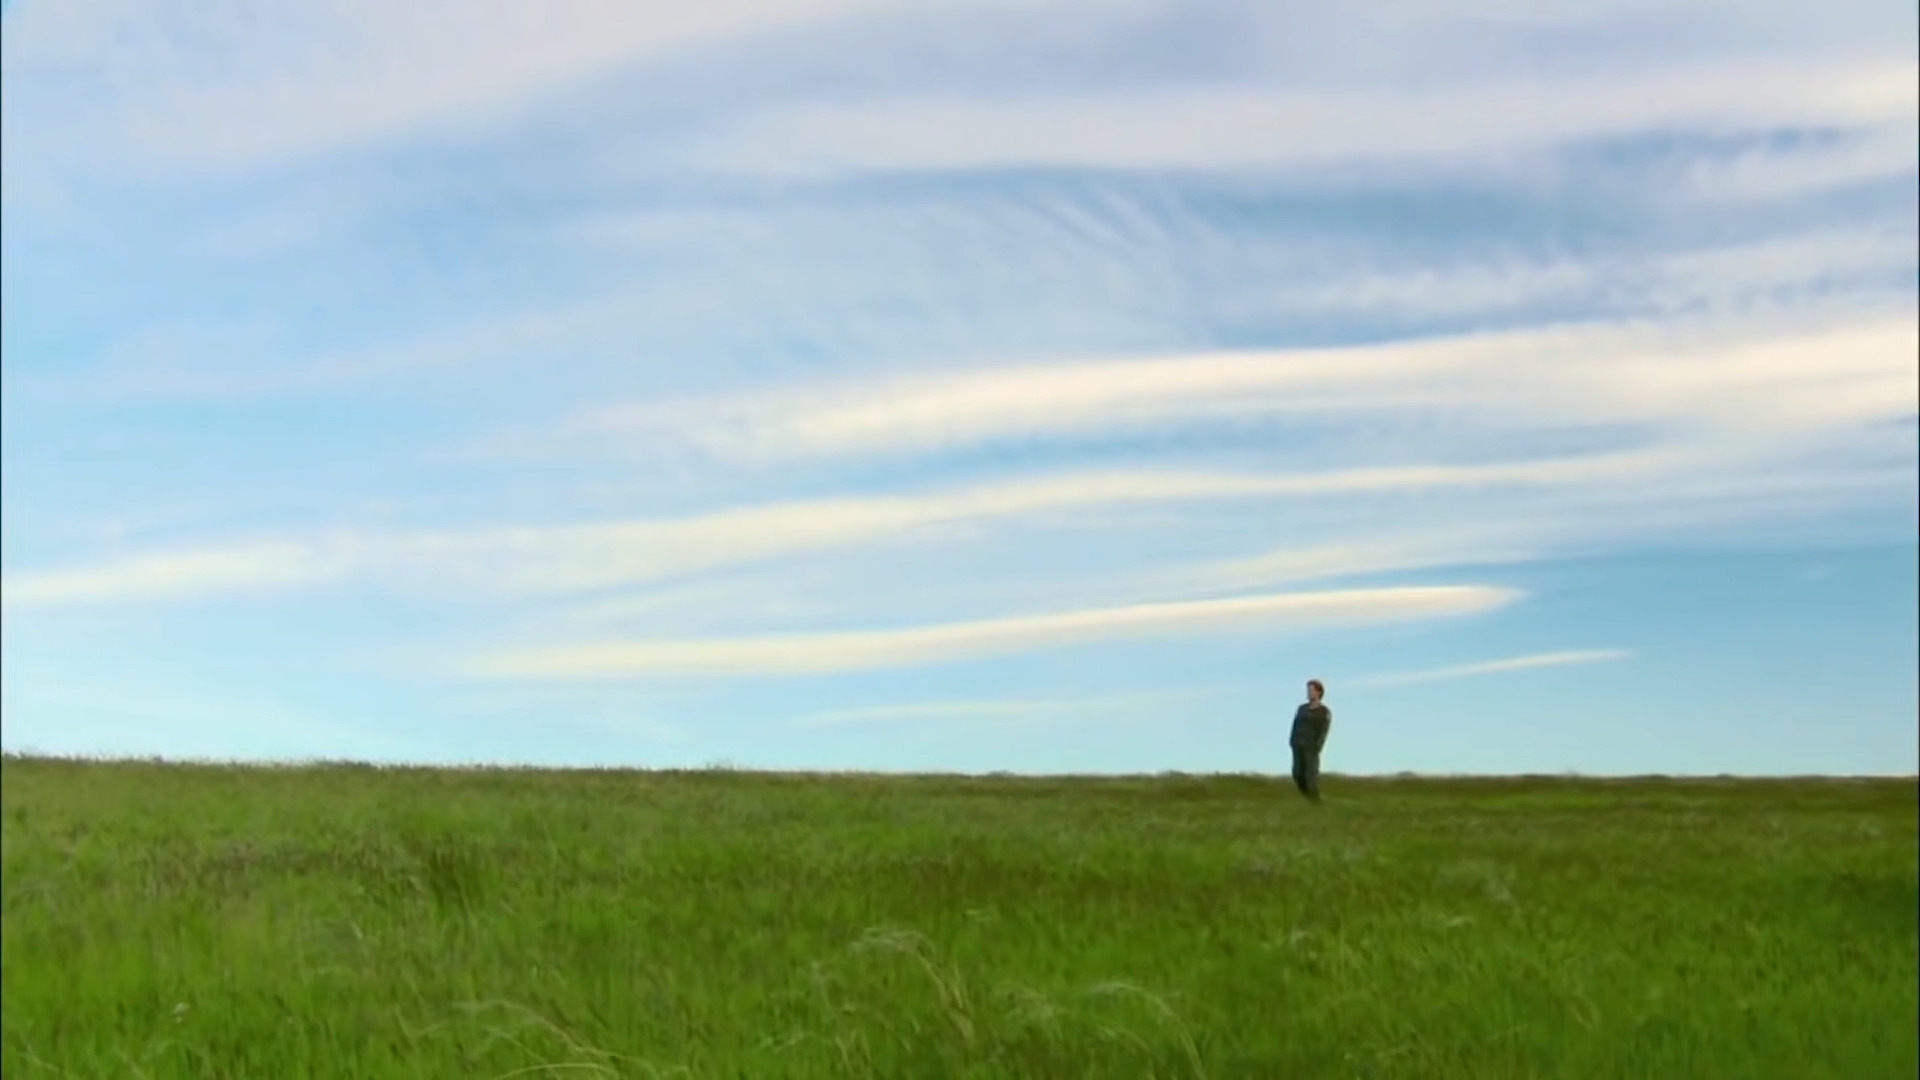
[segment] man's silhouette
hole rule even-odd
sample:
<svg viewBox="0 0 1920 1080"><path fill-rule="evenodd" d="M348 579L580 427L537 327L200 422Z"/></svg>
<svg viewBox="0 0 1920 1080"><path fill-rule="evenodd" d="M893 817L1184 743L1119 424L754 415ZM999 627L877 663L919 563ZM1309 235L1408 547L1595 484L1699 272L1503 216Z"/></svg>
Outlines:
<svg viewBox="0 0 1920 1080"><path fill-rule="evenodd" d="M1320 756L1331 728L1331 710L1323 703L1324 685L1316 679L1306 683L1308 700L1296 710L1289 739L1292 752L1292 776L1300 792L1312 802L1319 803L1321 799L1319 787Z"/></svg>

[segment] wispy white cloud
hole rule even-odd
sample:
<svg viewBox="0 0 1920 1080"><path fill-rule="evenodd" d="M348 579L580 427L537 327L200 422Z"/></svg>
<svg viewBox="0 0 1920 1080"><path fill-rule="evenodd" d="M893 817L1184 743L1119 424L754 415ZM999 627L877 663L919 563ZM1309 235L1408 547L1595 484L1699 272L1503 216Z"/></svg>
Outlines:
<svg viewBox="0 0 1920 1080"><path fill-rule="evenodd" d="M1790 232L1723 246L1693 248L1666 256L1652 269L1654 310L1669 314L1702 309L1724 313L1726 318L1766 318L1792 313L1803 296L1832 290L1836 284L1910 272L1920 261L1906 227L1888 225L1876 228ZM1819 321L1834 325L1850 319L1846 310L1832 310ZM1871 303L1875 298L1871 290L1856 287L1858 299Z"/></svg>
<svg viewBox="0 0 1920 1080"><path fill-rule="evenodd" d="M1630 476L1660 467L1659 460L1628 454L1479 465L1364 468L1290 474L1183 471L1088 471L976 485L925 494L789 501L682 518L564 526L480 529L463 532L379 534L340 533L308 539L143 555L95 566L8 574L3 595L8 607L173 600L202 595L282 589L365 574L417 587L426 582L491 593L561 593L637 584L795 555L842 551L973 523L1027 518L1090 507L1487 487L1540 487L1605 476ZM626 613L640 601L616 601L611 614Z"/></svg>
<svg viewBox="0 0 1920 1080"><path fill-rule="evenodd" d="M1589 539L1656 524L1663 507L1796 497L1792 483L1834 496L1882 493L1912 473L1892 456L1920 397L1920 327L1900 317L1745 341L1665 328L1580 327L1340 350L1227 354L1021 368L898 379L872 390L816 391L717 402L655 415L723 452L770 459L819 454L894 454L1020 437L1200 424L1248 414L1357 413L1380 409L1490 431L1610 424L1654 425L1650 439L1622 452L1546 457L1523 453L1490 463L1380 465L1265 473L1190 470L1084 469L909 494L796 500L748 505L686 517L429 532L355 532L138 555L104 564L7 573L6 608L161 600L300 587L358 575L406 589L452 589L469 596L544 595L644 584L796 556L840 554L883 543L950 539L955 528L995 522L1043 524L1053 516L1090 509L1450 492L1458 499L1442 516L1377 520L1366 533L1333 532L1270 552L1162 574L1157 588L1179 591L1264 587L1311 579L1534 558L1564 548L1575 530ZM1570 525L1549 536L1538 525L1547 506Z"/></svg>
<svg viewBox="0 0 1920 1080"><path fill-rule="evenodd" d="M1066 96L1037 101L958 98L800 105L759 114L731 129L711 133L686 153L691 164L730 171L817 174L894 170L942 170L1044 166L1120 169L1258 169L1292 165L1504 154L1560 142L1654 131L1728 132L1831 125L1869 129L1912 125L1920 107L1916 65L1893 49L1878 54L1810 63L1725 62L1637 72L1632 93L1623 93L1618 73L1452 82L1437 86L1309 89L1269 86Z"/></svg>
<svg viewBox="0 0 1920 1080"><path fill-rule="evenodd" d="M1810 461L1791 450L1768 457L1700 458L1689 466L1469 502L1425 513L1372 512L1362 519L1340 518L1311 528L1318 541L1296 539L1248 554L1226 555L1155 568L1129 580L1132 587L1159 595L1191 596L1451 568L1484 567L1590 556L1653 542L1683 542L1710 537L1723 545L1762 534L1779 541L1790 524L1815 543L1843 542L1844 535L1820 535L1817 524L1864 505L1913 503L1915 486L1914 441L1910 432L1891 431L1865 460Z"/></svg>
<svg viewBox="0 0 1920 1080"><path fill-rule="evenodd" d="M1382 687L1451 680L1545 668L1626 660L1634 655L1632 651L1619 649L1550 652L1427 670L1371 677L1353 680L1352 686Z"/></svg>
<svg viewBox="0 0 1920 1080"><path fill-rule="evenodd" d="M876 352L897 370L928 354L962 362L1097 350L1126 330L1136 340L1116 343L1124 351L1166 350L1174 328L1200 323L1259 324L1283 320L1514 320L1544 310L1604 306L1609 317L1709 313L1744 317L1830 295L1836 284L1898 275L1914 266L1911 226L1904 222L1852 223L1675 241L1654 251L1555 250L1551 236L1523 244L1463 236L1449 252L1411 257L1364 219L1346 223L1335 238L1272 225L1261 214L1331 201L1340 214L1334 192L1377 188L1379 179L1367 174L1304 185L1287 197L1264 195L1252 180L1227 188L1262 208L1239 215L1201 209L1162 186L1093 185L1032 198L970 193L962 200L927 194L869 204L688 211L653 209L586 217L564 230L592 252L716 251L710 283L762 318L832 344L849 366ZM1742 157L1708 156L1679 171L1632 179L1665 192L1688 192L1692 209L1753 197L1751 190L1720 198L1715 188L1749 186ZM1473 183L1506 185L1543 199L1551 186L1536 178L1480 175ZM1072 321L1072 340L1061 341L1057 321ZM1644 187L1615 197L1650 198ZM1081 323L1114 323L1104 334ZM900 325L875 316L876 309L893 313Z"/></svg>
<svg viewBox="0 0 1920 1080"><path fill-rule="evenodd" d="M652 676L804 675L930 665L1090 642L1217 633L1238 629L1333 628L1461 616L1496 610L1520 598L1518 590L1485 586L1410 586L1406 587L1260 595L1214 600L1139 605L886 630L773 636L587 643L507 651L477 658L464 667L469 674L482 678L583 679Z"/></svg>
<svg viewBox="0 0 1920 1080"><path fill-rule="evenodd" d="M246 173L436 134L471 140L536 116L619 150L648 171L803 174L1061 164L1098 168L1242 170L1320 162L1496 157L1560 141L1645 133L1837 126L1882 133L1912 127L1915 76L1900 17L1875 4L1844 4L1815 20L1784 5L1700 4L1684 18L1656 6L1563 4L1546 16L1493 4L1416 3L1310 14L1296 6L1059 0L1012 9L991 0L721 0L692 9L656 1L553 0L533 8L501 0L343 0L250 10L244 19L203 3L80 0L24 4L10 12L3 45L8 156L32 151L34 162L5 171L10 195L38 186L46 171L85 161L95 177ZM640 112L615 106L599 117L566 92L697 53L720 76L680 88L690 99ZM1170 36L1165 55L1141 77L1118 80L1124 57L1096 62L1071 47L1031 45L1036 22ZM1694 40L1648 57L1606 48L1608 36L1717 27L1715 47ZM945 79L920 78L899 56L933 58ZM989 20L998 32L955 35L953 18ZM1232 48L1207 47L1193 29L1231 32ZM728 81L761 86L734 98L713 91ZM1586 36L1597 45L1562 55Z"/></svg>
<svg viewBox="0 0 1920 1080"><path fill-rule="evenodd" d="M352 570L352 561L316 545L294 542L264 542L220 548L139 556L98 566L7 575L0 585L0 603L11 609L81 604L148 602L282 589L337 579Z"/></svg>
<svg viewBox="0 0 1920 1080"><path fill-rule="evenodd" d="M1341 349L1221 353L975 370L717 400L598 410L579 421L584 430L667 432L722 456L766 461L800 456L926 452L1017 438L1156 429L1257 417L1389 411L1460 415L1528 424L1650 422L1773 436L1830 426L1879 422L1912 415L1919 379L1912 363L1920 328L1910 317L1891 316L1767 337L1744 325L1730 335L1720 327L1579 325Z"/></svg>
<svg viewBox="0 0 1920 1080"><path fill-rule="evenodd" d="M27 3L9 14L4 56L11 100L16 92L61 87L62 102L144 164L170 169L230 171L353 146L397 134L516 115L541 96L674 50L849 16L901 10L899 0L720 0L702 5L556 0L532 6L499 0L334 0L299 6L255 5L248 18L234 18L230 8L195 3L88 0L69 3ZM32 120L48 99L29 92L7 119Z"/></svg>
<svg viewBox="0 0 1920 1080"><path fill-rule="evenodd" d="M1466 526L1449 523L1387 536L1347 535L1338 541L1302 546L1286 545L1251 556L1221 559L1157 571L1148 578L1161 590L1219 592L1278 587L1314 581L1464 566L1485 566L1528 561L1552 554L1564 554L1564 537L1556 532L1550 542L1544 530L1504 513L1493 522L1482 521Z"/></svg>
<svg viewBox="0 0 1920 1080"><path fill-rule="evenodd" d="M523 358L540 357L543 397L601 401L637 386L647 395L766 381L764 373L738 371L742 343L778 356L801 339L861 385L932 367L1002 367L1025 358L1172 353L1206 340L1209 324L1490 322L1512 324L1542 310L1577 310L1602 300L1608 318L1710 313L1749 320L1876 282L1885 302L1914 267L1910 225L1889 222L1797 229L1649 253L1572 252L1480 244L1439 259L1409 257L1358 224L1352 236L1309 238L1203 213L1163 191L1099 188L1037 197L928 195L879 202L735 202L722 209L673 201L648 210L569 220L551 257L658 261L667 280L599 285L592 296L397 329L359 347L314 349L290 328L146 327L87 367L15 380L14 393L61 401L329 399L411 378L424 398L447 377L477 387L515 382ZM494 413L527 431L476 438L492 460L602 452L617 444L604 437L661 412L680 413L720 442L728 430L713 423L754 419L689 411L678 402L639 410L601 409L556 434L545 412L523 421L519 393ZM680 364L700 363L704 378L686 379ZM835 397L831 375L811 390ZM1676 188L1709 183L1661 177Z"/></svg>
<svg viewBox="0 0 1920 1080"><path fill-rule="evenodd" d="M1845 138L1784 146L1762 145L1725 158L1706 158L1689 162L1683 170L1680 190L1699 199L1724 203L1781 199L1863 182L1911 179L1920 167L1920 133L1913 124L1888 124L1863 129Z"/></svg>

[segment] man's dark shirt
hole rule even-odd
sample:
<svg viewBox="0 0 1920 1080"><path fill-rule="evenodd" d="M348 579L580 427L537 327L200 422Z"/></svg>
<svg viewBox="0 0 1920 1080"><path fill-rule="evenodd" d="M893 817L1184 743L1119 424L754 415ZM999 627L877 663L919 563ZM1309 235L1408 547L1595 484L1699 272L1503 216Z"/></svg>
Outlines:
<svg viewBox="0 0 1920 1080"><path fill-rule="evenodd" d="M1319 752L1324 746L1331 728L1331 710L1323 703L1305 703L1297 708L1290 735L1290 745L1295 748Z"/></svg>

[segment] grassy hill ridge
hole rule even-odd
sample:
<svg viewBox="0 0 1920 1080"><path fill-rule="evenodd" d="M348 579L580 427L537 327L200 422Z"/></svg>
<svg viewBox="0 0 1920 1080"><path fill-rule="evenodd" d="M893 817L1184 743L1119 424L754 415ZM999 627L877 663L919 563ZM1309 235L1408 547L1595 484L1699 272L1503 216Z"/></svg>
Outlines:
<svg viewBox="0 0 1920 1080"><path fill-rule="evenodd" d="M1282 776L1056 778L394 768L325 764L270 769L9 757L0 766L5 891L0 1071L11 1077L1209 1077L1894 1077L1916 1072L1920 785L1909 779L1329 778L1327 806L1305 806Z"/></svg>

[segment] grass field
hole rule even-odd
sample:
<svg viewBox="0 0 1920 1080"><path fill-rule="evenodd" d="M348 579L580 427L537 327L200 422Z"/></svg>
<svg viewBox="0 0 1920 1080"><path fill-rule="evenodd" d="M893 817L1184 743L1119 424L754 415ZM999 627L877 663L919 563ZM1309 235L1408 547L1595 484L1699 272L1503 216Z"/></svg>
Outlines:
<svg viewBox="0 0 1920 1080"><path fill-rule="evenodd" d="M1917 1072L1916 782L1330 779L1325 807L1307 807L1280 781L1249 777L1090 779L803 777L714 771L691 773L384 770L351 766L255 769L7 758L4 767L4 970L1 1072L10 1080L46 1077L272 1080L344 1078L668 1077L1457 1078L1577 1077L1904 1080Z"/></svg>

